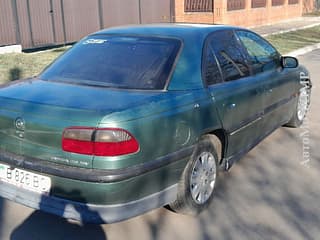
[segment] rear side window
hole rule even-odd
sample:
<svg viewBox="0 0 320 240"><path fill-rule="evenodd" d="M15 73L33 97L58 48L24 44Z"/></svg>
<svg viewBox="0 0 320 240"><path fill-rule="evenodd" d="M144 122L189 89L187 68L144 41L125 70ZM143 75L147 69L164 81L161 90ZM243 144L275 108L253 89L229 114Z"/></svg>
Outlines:
<svg viewBox="0 0 320 240"><path fill-rule="evenodd" d="M163 89L165 86L181 44L179 40L171 39L144 37L118 36L105 36L98 35L88 37L77 44L70 50L51 65L40 75L40 79L73 83L117 88L136 89Z"/></svg>
<svg viewBox="0 0 320 240"><path fill-rule="evenodd" d="M217 62L217 60L210 45L211 44L207 45L204 51L203 62L203 77L207 85L211 85L216 84L222 82L222 78L221 75Z"/></svg>
<svg viewBox="0 0 320 240"><path fill-rule="evenodd" d="M270 70L275 69L280 66L280 56L276 49L270 44L265 40L256 34L248 31L237 31L236 33L240 40L244 46L249 56L253 71L253 73L257 73L264 72Z"/></svg>
<svg viewBox="0 0 320 240"><path fill-rule="evenodd" d="M214 51L220 65L224 80L225 81L230 81L239 79L248 76L250 73L248 66L246 64L242 49L242 47L235 36L232 31L220 31L212 34L210 44Z"/></svg>

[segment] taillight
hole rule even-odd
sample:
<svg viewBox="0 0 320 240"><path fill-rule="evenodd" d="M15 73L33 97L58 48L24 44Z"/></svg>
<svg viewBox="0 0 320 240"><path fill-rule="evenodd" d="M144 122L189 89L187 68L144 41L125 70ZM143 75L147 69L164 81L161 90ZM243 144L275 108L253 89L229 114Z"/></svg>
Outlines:
<svg viewBox="0 0 320 240"><path fill-rule="evenodd" d="M65 129L63 133L62 144L62 149L67 152L77 153L82 154L88 155L103 156L117 156L135 153L139 150L139 145L136 139L127 131L122 129L114 128L98 128L76 127L71 127Z"/></svg>

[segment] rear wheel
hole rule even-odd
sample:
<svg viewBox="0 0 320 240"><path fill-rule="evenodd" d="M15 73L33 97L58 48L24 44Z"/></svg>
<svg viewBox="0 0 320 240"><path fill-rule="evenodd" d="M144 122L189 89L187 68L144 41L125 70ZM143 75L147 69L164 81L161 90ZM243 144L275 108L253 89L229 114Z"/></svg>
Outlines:
<svg viewBox="0 0 320 240"><path fill-rule="evenodd" d="M217 183L218 171L218 155L216 151L215 145L210 136L206 136L201 139L192 155L190 160L187 165L184 171L181 179L179 183L177 199L169 205L170 209L176 212L186 214L192 215L196 215L208 206L214 194L214 191Z"/></svg>
<svg viewBox="0 0 320 240"><path fill-rule="evenodd" d="M300 89L299 93L298 102L297 100L296 108L292 117L288 123L287 122L286 126L293 127L297 128L297 127L301 126L305 118L309 108L310 102L311 89L307 87L305 87Z"/></svg>

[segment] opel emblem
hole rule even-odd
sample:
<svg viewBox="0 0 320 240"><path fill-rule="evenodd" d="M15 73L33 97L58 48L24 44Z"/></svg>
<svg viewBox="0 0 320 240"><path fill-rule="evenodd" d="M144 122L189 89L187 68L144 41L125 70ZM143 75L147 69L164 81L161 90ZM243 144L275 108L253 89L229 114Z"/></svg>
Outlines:
<svg viewBox="0 0 320 240"><path fill-rule="evenodd" d="M17 119L16 117L15 123L15 127L17 130L24 131L25 129L25 120L23 118L19 117Z"/></svg>

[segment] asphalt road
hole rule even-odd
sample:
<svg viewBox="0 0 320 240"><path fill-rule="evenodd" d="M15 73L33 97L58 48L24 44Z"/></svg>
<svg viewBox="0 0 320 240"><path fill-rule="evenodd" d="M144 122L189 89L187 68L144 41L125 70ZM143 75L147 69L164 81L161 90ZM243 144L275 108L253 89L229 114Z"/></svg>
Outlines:
<svg viewBox="0 0 320 240"><path fill-rule="evenodd" d="M18 205L0 198L0 240L10 239L14 240L89 239L95 240L116 239L137 239L141 240L148 239L207 239L246 239L286 239L290 240L299 239L320 239L320 128L319 99L320 91L318 87L320 75L320 49L299 58L301 62L307 66L311 73L314 85L311 110L304 126L299 129L281 128L275 132L261 143L232 168L229 173L221 174L216 196L208 210L204 212L197 218L174 214L162 208L124 222L108 225L82 225Z"/></svg>

